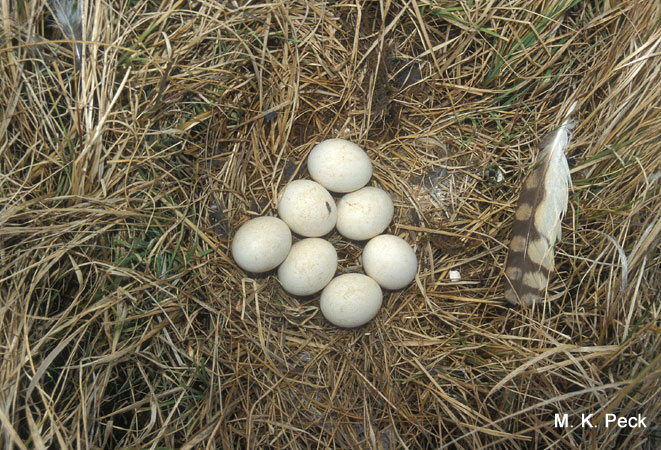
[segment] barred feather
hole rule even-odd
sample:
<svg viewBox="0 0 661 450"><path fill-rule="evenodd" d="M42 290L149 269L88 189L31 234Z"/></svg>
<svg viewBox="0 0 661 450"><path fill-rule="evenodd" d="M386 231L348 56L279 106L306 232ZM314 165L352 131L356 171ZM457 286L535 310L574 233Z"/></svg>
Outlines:
<svg viewBox="0 0 661 450"><path fill-rule="evenodd" d="M545 137L541 144L542 151L536 163L536 167L526 178L519 199L514 222L505 273L505 297L510 303L529 305L544 298L549 277L554 268L554 245L561 237L561 222L567 210L568 194L571 178L565 152L570 140L574 122L568 118L559 128ZM575 102L570 108L568 116L575 106Z"/></svg>

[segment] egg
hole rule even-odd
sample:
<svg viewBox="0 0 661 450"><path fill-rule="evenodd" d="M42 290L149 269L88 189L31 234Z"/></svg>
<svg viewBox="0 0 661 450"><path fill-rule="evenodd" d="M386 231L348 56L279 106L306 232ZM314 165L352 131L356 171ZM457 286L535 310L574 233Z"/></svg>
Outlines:
<svg viewBox="0 0 661 450"><path fill-rule="evenodd" d="M344 237L355 240L364 240L369 239L383 232L388 226L393 218L394 210L393 202L384 190L374 187L365 187L354 192L344 195L337 204L337 221L336 228Z"/></svg>
<svg viewBox="0 0 661 450"><path fill-rule="evenodd" d="M236 263L244 270L256 273L266 272L275 268L284 261L290 250L292 243L292 235L286 223L276 217L267 216L254 218L244 223L236 232L231 245L231 253Z"/></svg>
<svg viewBox="0 0 661 450"><path fill-rule="evenodd" d="M316 181L330 191L340 193L346 193L354 191L366 185L372 175L372 164L370 159L363 149L355 144L343 139L328 139L316 145L309 154L307 163L309 173L312 179Z"/></svg>
<svg viewBox="0 0 661 450"><path fill-rule="evenodd" d="M320 300L320 309L324 317L330 322L338 327L351 328L364 325L376 316L382 304L382 291L378 284L371 278L365 275L357 273L346 273L335 278L323 289Z"/></svg>
<svg viewBox="0 0 661 450"><path fill-rule="evenodd" d="M375 237L368 241L362 253L362 262L365 273L372 278L384 289L395 290L403 288L409 284L414 278L417 271L417 259L415 253L410 245L406 241L399 237L387 234L383 234Z"/></svg>
<svg viewBox="0 0 661 450"><path fill-rule="evenodd" d="M310 180L296 180L287 185L280 197L278 208L278 215L295 233L307 237L317 237L325 235L332 230L336 223L337 217L337 211L335 201L327 190L319 184Z"/></svg>
<svg viewBox="0 0 661 450"><path fill-rule="evenodd" d="M336 272L338 260L336 250L328 241L318 238L307 238L295 243L284 261L278 269L278 277L284 289L291 294L303 296L313 294L323 289L331 280Z"/></svg>

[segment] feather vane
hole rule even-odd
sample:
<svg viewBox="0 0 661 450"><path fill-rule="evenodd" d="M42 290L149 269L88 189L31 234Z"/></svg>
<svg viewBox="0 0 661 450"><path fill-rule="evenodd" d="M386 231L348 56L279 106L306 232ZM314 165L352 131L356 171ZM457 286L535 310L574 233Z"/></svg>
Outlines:
<svg viewBox="0 0 661 450"><path fill-rule="evenodd" d="M542 150L533 170L529 174L524 183L519 199L512 230L512 234L505 271L505 297L510 303L529 305L544 298L550 275L554 268L554 244L561 239L561 223L567 209L569 188L571 184L571 177L565 152L570 140L574 123L568 116L563 124L544 138L540 145ZM567 117L576 105L575 102L570 108Z"/></svg>
<svg viewBox="0 0 661 450"><path fill-rule="evenodd" d="M81 12L77 0L50 0L57 23L63 35L68 39L74 41L78 41L82 40L82 23ZM80 42L74 42L73 44L76 60L78 67L82 61L82 46Z"/></svg>

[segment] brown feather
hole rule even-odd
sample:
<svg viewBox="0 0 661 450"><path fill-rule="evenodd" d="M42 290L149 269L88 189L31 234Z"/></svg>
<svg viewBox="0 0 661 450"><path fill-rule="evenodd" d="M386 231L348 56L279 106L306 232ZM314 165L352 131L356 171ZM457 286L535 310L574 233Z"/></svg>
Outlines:
<svg viewBox="0 0 661 450"><path fill-rule="evenodd" d="M561 236L561 222L567 208L568 188L571 183L568 165L564 153L570 138L569 133L574 124L567 119L562 126L547 136L541 143L542 151L535 168L530 173L526 179L520 195L514 221L505 272L505 297L510 303L527 305L544 298L550 275L554 268L554 244Z"/></svg>

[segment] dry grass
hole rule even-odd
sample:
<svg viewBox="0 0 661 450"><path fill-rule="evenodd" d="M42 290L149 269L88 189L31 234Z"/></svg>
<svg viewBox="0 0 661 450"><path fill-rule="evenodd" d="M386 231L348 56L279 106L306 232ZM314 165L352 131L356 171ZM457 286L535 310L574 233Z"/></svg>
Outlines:
<svg viewBox="0 0 661 450"><path fill-rule="evenodd" d="M245 2L89 2L84 23L84 61L77 70L72 44L57 31L46 1L0 2L0 356L0 448L92 448L375 448L658 448L660 440L660 245L661 13L658 2L541 0L470 2ZM339 135L363 145L375 163L374 183L388 189L396 204L396 218L388 230L410 241L420 260L418 277L408 289L387 294L377 319L357 330L340 330L326 323L318 309L318 298L295 298L284 293L272 275L253 278L236 267L227 252L232 233L249 217L274 213L278 191L293 177L305 177L305 157L315 142ZM531 309L506 307L502 295L502 269L521 176L535 158L534 141L558 124L570 102L578 100L578 125L569 152L574 184L551 290L559 299ZM354 270L361 246L330 235L341 257L340 272ZM647 428L604 427L603 416L645 416ZM554 414L567 413L573 428L555 428ZM580 428L580 414L592 414L598 428ZM449 270L459 270L461 281L449 281Z"/></svg>

